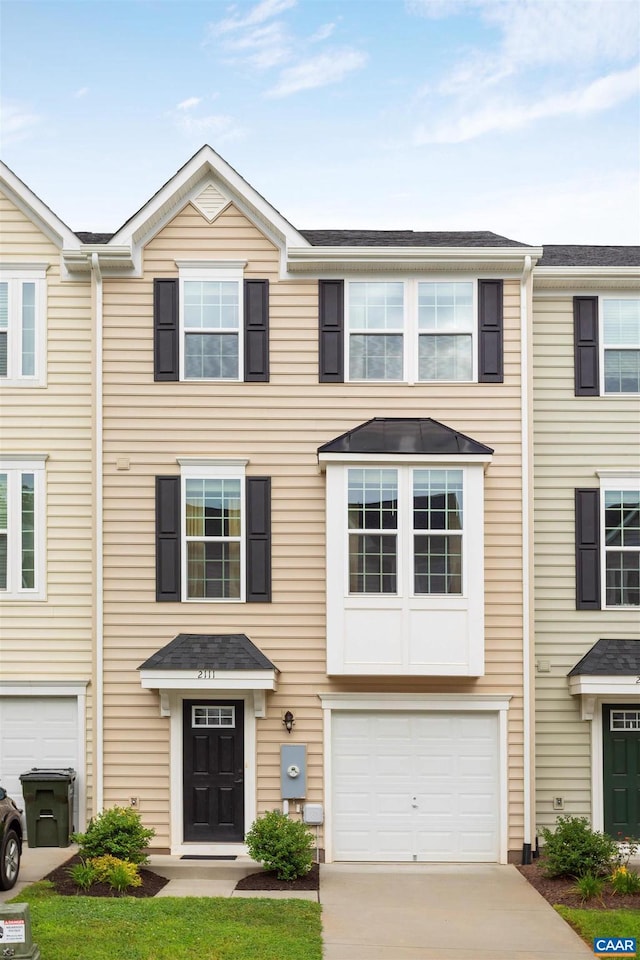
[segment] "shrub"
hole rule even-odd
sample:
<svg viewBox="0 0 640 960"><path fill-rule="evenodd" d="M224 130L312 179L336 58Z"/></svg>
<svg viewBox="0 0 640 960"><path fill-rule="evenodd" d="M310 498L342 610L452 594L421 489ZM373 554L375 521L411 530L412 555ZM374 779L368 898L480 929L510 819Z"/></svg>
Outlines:
<svg viewBox="0 0 640 960"><path fill-rule="evenodd" d="M279 880L293 880L308 873L312 867L314 839L312 834L301 821L292 820L275 809L256 819L246 836L246 843L250 856L255 860L262 863L266 869L275 871Z"/></svg>
<svg viewBox="0 0 640 960"><path fill-rule="evenodd" d="M607 835L592 830L586 817L558 817L555 832L545 827L540 831L545 842L543 852L543 870L547 877L566 876L580 877L586 874L598 875L604 872L617 855L617 846L614 840Z"/></svg>
<svg viewBox="0 0 640 960"><path fill-rule="evenodd" d="M86 832L73 834L72 839L79 844L81 856L87 858L101 857L106 854L137 864L147 863L146 850L150 840L155 834L155 830L143 827L139 812L132 809L115 806L102 812L90 820Z"/></svg>
<svg viewBox="0 0 640 960"><path fill-rule="evenodd" d="M585 901L601 895L604 888L604 879L589 873L587 873L577 878L575 885L575 889L580 895L582 900Z"/></svg>
<svg viewBox="0 0 640 960"><path fill-rule="evenodd" d="M611 875L609 880L614 892L621 894L634 894L640 892L640 876L634 871L623 865L616 868Z"/></svg>
<svg viewBox="0 0 640 960"><path fill-rule="evenodd" d="M85 890L89 889L98 879L98 873L92 861L81 861L68 868L69 875L78 888Z"/></svg>

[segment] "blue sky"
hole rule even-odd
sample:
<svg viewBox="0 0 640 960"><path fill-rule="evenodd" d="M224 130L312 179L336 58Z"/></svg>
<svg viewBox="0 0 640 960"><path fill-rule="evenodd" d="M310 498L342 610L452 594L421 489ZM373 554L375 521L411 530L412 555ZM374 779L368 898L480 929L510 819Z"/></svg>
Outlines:
<svg viewBox="0 0 640 960"><path fill-rule="evenodd" d="M640 243L640 4L635 0L268 0L229 3L224 0L77 0L41 2L2 0L1 23L2 158L73 230L114 230L134 212L204 143L209 143L297 228L387 228L491 230L530 243Z"/></svg>

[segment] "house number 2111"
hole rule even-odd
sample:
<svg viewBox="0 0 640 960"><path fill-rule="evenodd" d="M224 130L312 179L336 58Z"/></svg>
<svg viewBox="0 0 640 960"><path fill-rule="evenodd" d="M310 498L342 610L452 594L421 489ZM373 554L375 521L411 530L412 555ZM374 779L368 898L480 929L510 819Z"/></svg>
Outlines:
<svg viewBox="0 0 640 960"><path fill-rule="evenodd" d="M197 678L199 680L208 680L215 679L215 671L211 669L202 669L198 671Z"/></svg>

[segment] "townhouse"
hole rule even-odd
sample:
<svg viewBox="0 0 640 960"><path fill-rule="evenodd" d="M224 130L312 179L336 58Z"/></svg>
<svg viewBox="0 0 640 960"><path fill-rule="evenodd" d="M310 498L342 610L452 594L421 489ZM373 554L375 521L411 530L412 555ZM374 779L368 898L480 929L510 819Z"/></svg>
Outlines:
<svg viewBox="0 0 640 960"><path fill-rule="evenodd" d="M156 832L155 847L177 854L234 855L256 814L279 806L311 821L327 860L501 861L527 858L552 797L569 798L566 757L578 739L588 779L590 725L581 721L568 672L608 630L594 614L586 627L549 571L547 526L562 537L565 594L572 577L573 526L566 503L568 487L596 487L591 470L626 470L625 483L602 488L612 528L616 525L607 491L629 491L632 425L634 397L599 399L601 420L622 405L629 419L618 428L623 448L603 456L611 431L580 461L565 462L553 449L564 407L574 409L587 436L593 416L551 373L572 366L573 295L596 304L614 280L614 267L578 281L571 257L487 233L297 230L208 146L203 148L114 235L73 234L9 171L4 169L3 264L9 288L42 269L40 322L46 381L0 385L9 509L7 569L23 580L19 597L8 584L1 603L0 709L15 720L0 735L0 770L5 781L32 765L77 767L78 822L104 806L133 803ZM606 622L613 640L638 638L631 544L624 542L625 559L601 567L624 566L620 619ZM14 471L39 481L41 506L35 523L40 593L24 573L32 521ZM29 339L27 311L13 299L7 313L15 358ZM75 747L59 735L47 710L64 701L74 717ZM539 808L535 809L534 678L538 681L540 745ZM622 265L626 302L632 304L638 269ZM617 516L627 541L635 528L625 501ZM20 722L26 715L44 732L42 744ZM590 812L588 786L570 809ZM534 493L539 544L534 557ZM541 586L534 603L533 569ZM553 519L562 499L563 525Z"/></svg>

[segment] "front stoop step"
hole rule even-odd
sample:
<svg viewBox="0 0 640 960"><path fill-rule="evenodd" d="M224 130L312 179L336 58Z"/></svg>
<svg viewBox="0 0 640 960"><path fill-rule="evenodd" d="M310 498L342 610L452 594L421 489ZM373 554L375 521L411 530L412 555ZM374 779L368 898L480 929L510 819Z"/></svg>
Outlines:
<svg viewBox="0 0 640 960"><path fill-rule="evenodd" d="M259 864L247 856L239 856L235 861L209 860L183 860L179 856L163 855L151 855L145 868L157 873L169 880L189 880L232 881L236 883L243 877L252 873L259 872L262 868Z"/></svg>

